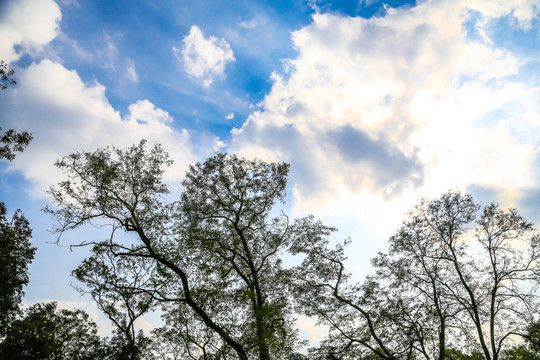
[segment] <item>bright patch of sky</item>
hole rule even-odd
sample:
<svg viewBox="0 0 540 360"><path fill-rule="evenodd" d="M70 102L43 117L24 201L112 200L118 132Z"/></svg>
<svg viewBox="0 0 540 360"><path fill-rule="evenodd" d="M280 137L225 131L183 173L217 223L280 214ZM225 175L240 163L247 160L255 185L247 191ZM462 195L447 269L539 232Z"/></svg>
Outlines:
<svg viewBox="0 0 540 360"><path fill-rule="evenodd" d="M55 239L48 231L52 221L38 210L49 203L45 190L63 177L53 166L55 160L76 150L89 150L113 144L122 148L144 139L162 144L176 162L165 177L176 188L188 165L219 150L291 164L289 204L284 210L300 215L311 213L340 228L335 240L351 237L351 269L359 280L370 271L369 259L386 248L386 239L397 230L407 211L422 197L437 197L450 188L469 191L484 203L498 201L504 206L515 206L532 221L540 223L540 7L536 0L360 1L304 0L282 1L130 1L11 0L0 2L0 57L16 70L17 85L0 93L1 127L32 131L34 139L26 151L11 163L1 162L0 197L11 212L20 207L31 222L38 251L25 301L56 300L69 304L84 301L91 310L90 300L79 296L69 285L69 273L86 254L46 244ZM320 334L307 319L299 322L307 334ZM72 241L97 235L90 230L69 236Z"/></svg>

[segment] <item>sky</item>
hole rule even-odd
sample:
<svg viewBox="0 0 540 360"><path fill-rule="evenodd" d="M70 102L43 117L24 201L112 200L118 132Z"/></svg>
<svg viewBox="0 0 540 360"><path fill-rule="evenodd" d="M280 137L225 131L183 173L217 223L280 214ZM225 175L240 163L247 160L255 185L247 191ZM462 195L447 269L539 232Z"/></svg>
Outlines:
<svg viewBox="0 0 540 360"><path fill-rule="evenodd" d="M13 162L0 161L0 200L6 203L9 215L20 208L31 223L36 251L24 303L55 300L65 307L79 306L88 311L106 333L112 329L88 297L81 297L69 284L76 284L70 273L88 253L84 248L71 251L67 244L103 236L93 227L66 235L60 246L53 245L52 219L40 210L51 203L46 191L64 176L53 165L56 160L73 152L108 146L127 147L143 139L162 144L176 162L164 175L175 195L188 166L219 151L270 161L284 161L291 164L287 202L281 209L295 217L310 214L339 229L333 241L352 239L348 249L349 269L359 281L370 272L370 258L386 249L388 237L395 233L414 205L422 198L437 198L450 189L468 192L484 205L494 202L518 209L528 220L540 225L540 4L535 0L355 0L200 1L100 0L0 0L0 58L15 70L16 85L0 92L0 128L31 131L35 139ZM325 332L313 326L313 319L299 318L302 335L316 342ZM156 324L156 318L149 317L138 325L148 331Z"/></svg>

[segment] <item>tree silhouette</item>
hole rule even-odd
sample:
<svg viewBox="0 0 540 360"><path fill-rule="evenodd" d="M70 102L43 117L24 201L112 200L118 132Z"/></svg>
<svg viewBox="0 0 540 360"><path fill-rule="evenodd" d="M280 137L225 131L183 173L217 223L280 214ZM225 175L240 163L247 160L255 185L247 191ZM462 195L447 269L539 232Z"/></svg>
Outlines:
<svg viewBox="0 0 540 360"><path fill-rule="evenodd" d="M65 360L90 360L104 357L105 352L97 332L97 326L89 319L88 314L81 310L73 310L57 309L56 303L34 304L27 309L23 318L14 321L7 330L6 337L0 345L0 358L10 360L60 359Z"/></svg>
<svg viewBox="0 0 540 360"><path fill-rule="evenodd" d="M19 305L24 294L23 287L28 284L29 280L28 266L32 261L34 257L36 249L30 242L32 231L30 228L28 220L21 214L20 210L16 211L10 221L6 216L7 211L4 203L0 201L0 335L4 335L8 326L19 311Z"/></svg>
<svg viewBox="0 0 540 360"><path fill-rule="evenodd" d="M282 268L281 256L288 247L288 218L283 215L271 219L269 214L275 203L284 199L287 179L288 165L244 160L233 155L219 154L191 167L182 183L184 191L179 201L166 203L163 198L169 190L162 181L163 167L172 164L168 156L157 144L148 153L144 141L125 150L108 148L95 151L74 153L57 162L57 166L67 172L68 179L49 191L58 210L46 209L60 225L54 229L60 234L86 224L108 224L112 228L110 239L102 242L89 242L110 252L113 258L152 259L156 265L166 269L166 274L155 272L155 279L151 286L141 284L131 290L151 295L157 303L176 303L196 316L199 325L203 325L242 360L258 358L262 360L288 358L298 341L297 331L293 327L291 296L288 287L288 272ZM128 241L116 235L119 229L135 236Z"/></svg>

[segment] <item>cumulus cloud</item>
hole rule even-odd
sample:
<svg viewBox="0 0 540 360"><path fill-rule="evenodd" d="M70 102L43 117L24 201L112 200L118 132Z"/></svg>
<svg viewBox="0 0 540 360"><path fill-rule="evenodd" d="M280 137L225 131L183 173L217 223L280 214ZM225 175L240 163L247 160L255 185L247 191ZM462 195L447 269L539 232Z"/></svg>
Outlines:
<svg viewBox="0 0 540 360"><path fill-rule="evenodd" d="M183 62L186 73L190 76L201 81L204 87L209 87L216 77L220 77L224 75L225 69L227 63L234 62L235 58L230 46L223 38L219 39L213 36L205 39L202 32L195 24L190 30L190 32L183 40L183 48L173 47L173 51L178 60Z"/></svg>
<svg viewBox="0 0 540 360"><path fill-rule="evenodd" d="M274 84L271 91L240 129L233 130L231 150L249 156L290 162L295 208L299 211L326 213L362 212L355 204L364 203L368 206L409 194L436 196L450 188L464 188L472 183L491 183L504 188L531 181L535 170L532 165L540 147L538 112L539 88L515 79L526 60L489 40L489 31L479 39L470 39L465 26L475 13L477 26L487 29L503 16L513 23L508 26L527 28L540 9L531 2L515 1L426 1L413 8L387 9L387 16L368 19L316 13L313 23L291 34L299 57L287 61L288 76L273 75ZM514 109L514 113L496 114L500 108Z"/></svg>
<svg viewBox="0 0 540 360"><path fill-rule="evenodd" d="M41 51L43 47L55 38L59 31L59 23L61 19L61 12L59 6L52 0L11 0L0 2L0 33L2 37L2 41L0 41L0 58L9 63L17 60L21 57L23 53L35 53Z"/></svg>
<svg viewBox="0 0 540 360"><path fill-rule="evenodd" d="M44 191L57 182L62 176L52 166L57 159L72 152L81 150L90 151L96 148L111 145L125 147L145 139L151 143L160 143L176 162L165 174L167 181L183 177L188 165L193 159L190 139L187 130L177 131L173 126L173 120L167 112L156 107L147 100L138 101L128 107L128 114L123 117L110 104L105 95L105 87L98 83L84 84L77 72L68 70L60 64L44 60L19 73L19 85L0 98L0 105L3 110L3 125L18 130L27 130L33 133L34 139L28 148L7 166L8 171L18 170L32 183L32 195L42 197L46 196Z"/></svg>

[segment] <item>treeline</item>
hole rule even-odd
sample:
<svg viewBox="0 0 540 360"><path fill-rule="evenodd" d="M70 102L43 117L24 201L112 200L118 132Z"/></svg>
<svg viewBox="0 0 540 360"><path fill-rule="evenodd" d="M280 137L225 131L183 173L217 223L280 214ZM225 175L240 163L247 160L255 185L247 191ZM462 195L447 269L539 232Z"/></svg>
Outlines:
<svg viewBox="0 0 540 360"><path fill-rule="evenodd" d="M329 239L336 229L310 216L292 220L283 212L273 215L285 199L289 164L254 161L220 153L190 167L183 181L181 198L171 202L162 175L172 161L159 144L148 149L145 140L124 150L113 147L70 154L55 163L67 177L49 191L54 207L43 209L51 215L59 243L64 232L90 225L111 229L108 238L69 244L92 247L91 254L71 273L79 282L78 291L89 295L116 328L111 338L99 338L96 326L83 311L58 309L55 303L35 304L21 312L20 303L28 277L28 265L35 255L29 223L18 210L9 220L4 203L0 203L0 296L0 359L233 359L248 360L331 359L538 360L540 351L540 236L515 209L503 210L495 203L482 207L470 195L451 191L436 199L422 201L412 210L400 229L389 240L389 250L373 258L373 272L358 284L345 266L347 241L334 245ZM326 339L303 356L297 352L307 344L301 340L294 320L297 314L313 316L330 329ZM0 158L10 160L30 142L31 134L8 131L1 136ZM136 331L135 320L158 307L162 311L164 326L153 330L151 336ZM282 262L285 255L300 257L302 265L291 267ZM1 67L0 75L12 76Z"/></svg>
<svg viewBox="0 0 540 360"><path fill-rule="evenodd" d="M374 271L361 283L354 283L345 266L347 241L331 247L329 238L335 229L310 216L291 221L284 212L272 218L273 208L285 199L288 164L248 160L221 153L190 167L182 183L183 192L177 201L165 201L169 190L162 180L163 170L173 162L158 144L148 150L145 141L126 149L108 148L68 155L55 164L65 172L67 178L49 191L56 208L44 209L53 217L59 242L64 232L91 224L111 227L108 240L71 244L77 246L92 246L92 253L73 273L80 283L79 291L89 294L116 327L113 339L98 339L94 325L82 311L57 310L54 304L36 304L10 323L0 348L0 354L15 359L16 349L30 349L33 341L67 339L60 347L46 343L54 359L88 358L165 359L303 359L297 350L304 345L294 324L295 314L314 316L331 330L325 340L306 355L310 359L539 359L540 337L538 286L540 282L540 237L516 209L504 210L494 203L481 208L470 195L451 191L434 200L424 200L412 210L402 227L389 240L389 251L373 258ZM155 329L151 338L135 331L134 320L159 306L163 312L164 327ZM288 268L281 262L284 254L302 257L302 265ZM30 343L19 343L26 337Z"/></svg>

